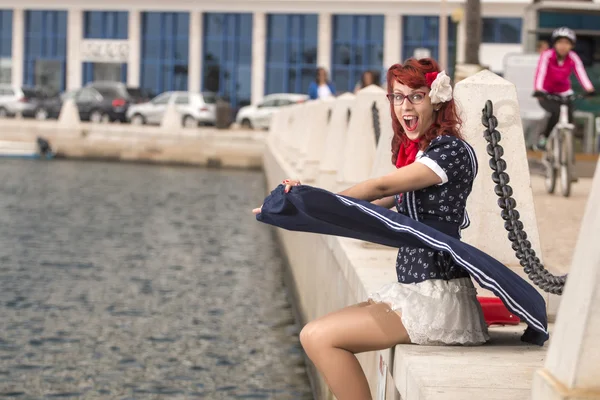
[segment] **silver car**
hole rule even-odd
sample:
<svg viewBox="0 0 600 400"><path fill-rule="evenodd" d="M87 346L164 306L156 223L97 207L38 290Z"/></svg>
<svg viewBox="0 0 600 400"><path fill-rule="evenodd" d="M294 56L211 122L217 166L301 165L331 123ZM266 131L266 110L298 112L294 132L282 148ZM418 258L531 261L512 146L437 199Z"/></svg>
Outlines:
<svg viewBox="0 0 600 400"><path fill-rule="evenodd" d="M279 111L280 107L303 102L308 100L308 96L303 94L287 93L278 93L265 96L260 103L246 106L240 109L236 117L236 122L241 126L248 129L252 128L263 129L268 129L273 114Z"/></svg>
<svg viewBox="0 0 600 400"><path fill-rule="evenodd" d="M36 104L28 100L32 97L35 97L36 90L34 88L15 86L4 84L0 84L0 117L14 116L19 113L24 114L22 113L34 112Z"/></svg>
<svg viewBox="0 0 600 400"><path fill-rule="evenodd" d="M214 125L216 120L216 95L210 92L198 93L175 91L171 91L162 93L148 102L129 106L127 113L127 120L133 124L140 125L148 124L155 125L159 125L163 119L169 105L174 104L175 108L181 116L182 125L186 127L196 127L200 125Z"/></svg>

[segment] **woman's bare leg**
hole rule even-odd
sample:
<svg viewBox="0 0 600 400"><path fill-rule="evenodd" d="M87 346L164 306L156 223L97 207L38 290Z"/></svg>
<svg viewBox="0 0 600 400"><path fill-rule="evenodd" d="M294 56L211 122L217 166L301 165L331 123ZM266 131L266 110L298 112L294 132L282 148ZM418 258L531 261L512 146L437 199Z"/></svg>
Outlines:
<svg viewBox="0 0 600 400"><path fill-rule="evenodd" d="M366 400L371 399L370 391L367 380L361 367L354 354L390 348L397 344L411 342L398 313L391 311L389 306L384 303L361 303L324 316L309 323L303 328L300 334L300 340L308 356L323 375L330 388L338 400Z"/></svg>

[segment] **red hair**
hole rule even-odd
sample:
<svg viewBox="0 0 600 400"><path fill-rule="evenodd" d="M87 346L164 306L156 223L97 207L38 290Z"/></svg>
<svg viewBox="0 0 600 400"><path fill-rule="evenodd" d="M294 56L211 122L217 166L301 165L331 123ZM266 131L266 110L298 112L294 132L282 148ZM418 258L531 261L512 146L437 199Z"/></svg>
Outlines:
<svg viewBox="0 0 600 400"><path fill-rule="evenodd" d="M395 64L388 69L387 76L387 87L388 93L392 93L394 81L408 86L413 89L417 89L423 87L429 87L426 80L425 74L433 72L440 72L439 67L436 61L430 58L426 58L418 60L411 58L400 64ZM423 149L437 136L446 135L454 136L462 139L460 128L462 122L459 117L454 99L443 103L439 111L434 111L434 119L432 124L424 134L421 139L420 148ZM392 162L395 166L397 160L400 146L403 143L408 143L408 139L395 113L393 101L390 101L390 107L394 134L392 142Z"/></svg>

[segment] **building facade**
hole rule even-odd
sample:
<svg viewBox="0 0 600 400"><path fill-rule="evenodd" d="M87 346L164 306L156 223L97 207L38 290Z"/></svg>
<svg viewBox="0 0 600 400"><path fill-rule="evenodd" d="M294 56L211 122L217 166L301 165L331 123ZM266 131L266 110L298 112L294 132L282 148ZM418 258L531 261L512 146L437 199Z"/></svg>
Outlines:
<svg viewBox="0 0 600 400"><path fill-rule="evenodd" d="M214 91L229 99L235 108L258 101L266 94L281 92L305 92L319 65L326 68L339 93L353 90L365 69L382 73L391 65L417 53L439 57L440 1L386 0L321 0L317 2L308 0L239 0L199 1L173 0L166 2L131 0L23 0L17 3L0 0L0 82L13 84L44 85L60 91L78 88L93 80L115 80L142 87L156 94L167 90ZM507 52L521 51L522 17L528 0L482 0L484 30L480 61L496 72L502 72L502 58ZM463 60L466 27L454 11L462 7L462 1L452 1L445 6L448 30L448 70L453 70L454 62Z"/></svg>

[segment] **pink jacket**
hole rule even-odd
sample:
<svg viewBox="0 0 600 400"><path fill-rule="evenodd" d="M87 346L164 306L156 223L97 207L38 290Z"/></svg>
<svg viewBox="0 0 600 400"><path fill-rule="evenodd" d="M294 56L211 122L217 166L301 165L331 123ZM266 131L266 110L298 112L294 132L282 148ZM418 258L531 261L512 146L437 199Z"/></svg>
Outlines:
<svg viewBox="0 0 600 400"><path fill-rule="evenodd" d="M588 77L581 60L577 54L572 50L560 64L557 55L554 49L550 49L543 52L540 57L536 71L535 77L534 90L555 94L561 94L571 90L570 76L571 72L575 72L576 76L583 87L589 91L595 89Z"/></svg>

